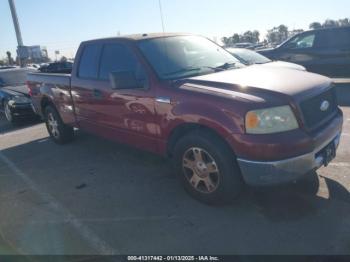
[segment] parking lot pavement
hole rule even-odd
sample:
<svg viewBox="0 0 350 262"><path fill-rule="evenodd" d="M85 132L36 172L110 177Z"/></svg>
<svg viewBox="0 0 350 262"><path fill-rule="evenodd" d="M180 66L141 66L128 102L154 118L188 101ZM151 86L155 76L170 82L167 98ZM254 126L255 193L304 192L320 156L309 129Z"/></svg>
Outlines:
<svg viewBox="0 0 350 262"><path fill-rule="evenodd" d="M337 158L329 166L309 175L297 183L279 187L258 189L248 188L236 202L228 206L214 207L204 205L192 199L184 192L170 166L165 159L79 132L75 142L64 146L56 145L48 139L44 124L30 123L14 130L0 118L0 252L4 254L20 253L25 254L174 254L344 254L350 254L350 107L343 107L345 123Z"/></svg>

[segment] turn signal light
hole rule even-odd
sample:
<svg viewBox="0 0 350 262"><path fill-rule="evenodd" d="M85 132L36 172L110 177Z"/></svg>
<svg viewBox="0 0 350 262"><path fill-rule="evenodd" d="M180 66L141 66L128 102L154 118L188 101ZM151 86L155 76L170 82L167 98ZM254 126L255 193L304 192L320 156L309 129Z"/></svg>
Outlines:
<svg viewBox="0 0 350 262"><path fill-rule="evenodd" d="M259 118L255 112L248 112L246 116L246 127L251 129L254 128L258 127L259 123Z"/></svg>

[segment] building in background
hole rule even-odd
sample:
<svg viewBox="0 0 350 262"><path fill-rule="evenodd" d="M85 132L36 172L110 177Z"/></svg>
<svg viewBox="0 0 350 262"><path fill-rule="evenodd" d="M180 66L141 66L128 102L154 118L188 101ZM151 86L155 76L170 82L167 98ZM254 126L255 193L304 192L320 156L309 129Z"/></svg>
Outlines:
<svg viewBox="0 0 350 262"><path fill-rule="evenodd" d="M36 45L32 46L24 46L18 47L17 52L18 56L22 58L25 62L26 63L39 63L48 62L49 60L48 55L47 48L39 45Z"/></svg>

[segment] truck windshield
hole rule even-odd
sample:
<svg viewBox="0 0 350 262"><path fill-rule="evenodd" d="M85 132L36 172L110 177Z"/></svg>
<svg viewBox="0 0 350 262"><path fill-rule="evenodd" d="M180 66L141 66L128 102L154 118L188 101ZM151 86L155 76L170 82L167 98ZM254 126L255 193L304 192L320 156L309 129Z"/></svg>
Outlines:
<svg viewBox="0 0 350 262"><path fill-rule="evenodd" d="M170 37L158 38L140 41L138 45L144 55L161 79L176 79L212 73L216 71L225 70L231 68L242 67L242 64L228 52L216 44L203 37L195 36L174 36Z"/></svg>

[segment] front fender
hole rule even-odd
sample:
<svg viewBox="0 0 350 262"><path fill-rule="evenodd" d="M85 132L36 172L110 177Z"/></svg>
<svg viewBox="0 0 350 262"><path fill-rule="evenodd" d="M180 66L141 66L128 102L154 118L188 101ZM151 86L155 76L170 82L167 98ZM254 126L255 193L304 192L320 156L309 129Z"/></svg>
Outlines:
<svg viewBox="0 0 350 262"><path fill-rule="evenodd" d="M191 125L196 125L210 129L227 141L228 141L232 133L242 133L244 126L243 120L237 115L222 108L206 103L195 102L191 101L178 103L172 107L173 108L166 113L164 112L158 115L160 118L160 126L161 138L163 138L166 144L175 130L179 128ZM166 147L164 144L164 151Z"/></svg>

